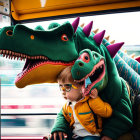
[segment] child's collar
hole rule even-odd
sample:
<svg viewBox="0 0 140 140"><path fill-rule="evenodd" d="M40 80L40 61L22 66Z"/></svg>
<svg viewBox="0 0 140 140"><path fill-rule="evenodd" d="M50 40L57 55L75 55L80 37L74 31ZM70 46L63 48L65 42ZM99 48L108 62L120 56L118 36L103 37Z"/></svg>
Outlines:
<svg viewBox="0 0 140 140"><path fill-rule="evenodd" d="M83 96L85 97L78 101L79 102L84 102L88 100L90 96L88 94L87 96Z"/></svg>
<svg viewBox="0 0 140 140"><path fill-rule="evenodd" d="M88 100L89 99L89 95L87 96L85 96L78 101L76 102L77 101L73 101L77 103L80 102L84 102ZM69 100L67 100L67 105L71 105L73 102Z"/></svg>

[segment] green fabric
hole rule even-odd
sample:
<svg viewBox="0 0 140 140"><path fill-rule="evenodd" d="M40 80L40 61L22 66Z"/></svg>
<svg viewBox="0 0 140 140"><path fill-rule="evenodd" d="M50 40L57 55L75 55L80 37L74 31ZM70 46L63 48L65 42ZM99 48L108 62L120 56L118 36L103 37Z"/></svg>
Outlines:
<svg viewBox="0 0 140 140"><path fill-rule="evenodd" d="M133 117L132 119L131 103L129 99L128 92L127 93L127 88L126 88L124 80L122 80L122 93L120 98L116 104L113 108L113 113L112 117L106 120L105 118L104 121L102 135L106 135L114 139L117 139L117 137L128 131L132 126L132 121Z"/></svg>
<svg viewBox="0 0 140 140"><path fill-rule="evenodd" d="M135 60L131 58L126 54L119 50L117 54L115 55L114 60L118 71L120 76L121 77L126 80L131 87L135 93L135 94L139 94L140 90L140 79L139 81L140 77L139 75L140 73L140 64ZM109 42L108 43L106 39L103 39L103 42L102 42L105 47L106 47L111 44Z"/></svg>
<svg viewBox="0 0 140 140"><path fill-rule="evenodd" d="M98 83L97 82L98 87L94 86L93 88L98 88L96 89L100 90L102 91L99 93L101 97L104 101L109 102L113 109L113 113L112 117L108 119L104 119L105 124L104 122L103 128L102 135L106 135L114 139L115 139L122 134L130 129L132 125L132 117L131 104L128 93L125 83L125 81L119 77L115 67L114 62L110 56L108 55L104 55L107 57L104 57L106 64L106 72L105 77L108 77L108 80L103 80ZM90 57L90 62L86 63L84 63L81 59L77 59L75 63L72 68L72 74L73 78L77 80L81 79L90 73L93 68L99 61L102 57L99 56L101 55L96 55L96 59L94 56L94 51L86 50L82 50L84 51L80 52L79 56L86 52L88 52L88 53ZM83 63L83 66L79 66L79 63ZM100 89L98 89L99 86L99 83L101 84ZM79 76L79 73L77 76L77 72L78 72L82 75ZM107 53L106 50L105 53ZM110 62L109 60L110 58Z"/></svg>
<svg viewBox="0 0 140 140"><path fill-rule="evenodd" d="M57 115L57 119L56 117L55 123L51 131L51 133L58 132L58 131L63 132L64 132L70 136L72 132L70 126L69 128L69 124L64 117L62 112L62 108L61 110Z"/></svg>
<svg viewBox="0 0 140 140"><path fill-rule="evenodd" d="M118 51L118 53L123 60L134 70L136 70L134 71L140 75L140 63L134 59L132 58L128 55L121 51Z"/></svg>
<svg viewBox="0 0 140 140"><path fill-rule="evenodd" d="M13 51L13 52L25 54L29 56L40 56L40 55L48 57L51 60L59 60L63 61L68 62L72 61L78 57L78 54L76 50L75 51L75 46L73 38L74 32L73 34L73 29L70 23L66 23L57 28L52 29L47 31L43 31L43 28L42 28L38 26L37 29L38 30L33 30L26 27L22 25L16 25L13 27L4 27L0 33L0 49L9 50ZM63 41L62 42L61 37L63 34L67 34L69 41ZM13 35L11 36L9 36L5 33L9 30L11 30L13 31ZM34 35L34 40L33 40L29 37L32 35ZM69 52L69 55L66 53L63 52ZM12 47L11 45L12 43Z"/></svg>
<svg viewBox="0 0 140 140"><path fill-rule="evenodd" d="M114 60L116 63L117 68L120 76L124 78L136 93L140 93L140 78L139 74L135 71L121 58L119 54L117 54L114 59Z"/></svg>

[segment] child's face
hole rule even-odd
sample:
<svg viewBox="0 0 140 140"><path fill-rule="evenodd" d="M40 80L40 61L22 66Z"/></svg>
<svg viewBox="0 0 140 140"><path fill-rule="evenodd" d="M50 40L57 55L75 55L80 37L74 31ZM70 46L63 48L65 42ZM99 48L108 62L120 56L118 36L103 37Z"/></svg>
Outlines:
<svg viewBox="0 0 140 140"><path fill-rule="evenodd" d="M82 86L77 84L73 84L69 82L66 82L64 83L60 81L58 81L58 83L60 87L62 92L65 99L69 99L71 101L79 101L82 97L83 93L82 95ZM74 86L71 86L72 85Z"/></svg>

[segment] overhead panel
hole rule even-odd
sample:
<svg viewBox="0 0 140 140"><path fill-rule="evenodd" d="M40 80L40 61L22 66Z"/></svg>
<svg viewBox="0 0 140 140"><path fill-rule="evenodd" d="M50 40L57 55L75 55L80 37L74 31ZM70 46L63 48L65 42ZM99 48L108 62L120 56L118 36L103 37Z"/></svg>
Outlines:
<svg viewBox="0 0 140 140"><path fill-rule="evenodd" d="M102 11L110 10L123 9L129 8L140 7L140 0L98 0L12 0L11 3L11 9L12 15L14 19L19 21L32 19L48 17L55 17L65 15L69 15L86 13Z"/></svg>

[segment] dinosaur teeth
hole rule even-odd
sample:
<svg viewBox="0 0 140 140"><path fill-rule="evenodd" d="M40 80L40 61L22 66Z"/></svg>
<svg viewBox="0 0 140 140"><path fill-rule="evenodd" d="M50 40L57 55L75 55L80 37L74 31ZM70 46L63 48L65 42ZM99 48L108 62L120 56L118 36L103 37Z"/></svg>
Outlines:
<svg viewBox="0 0 140 140"><path fill-rule="evenodd" d="M16 76L21 77L22 75L22 73L20 73Z"/></svg>
<svg viewBox="0 0 140 140"><path fill-rule="evenodd" d="M21 61L22 60L27 57L26 56L26 55L14 52L7 50L0 50L0 54L4 55L2 56L10 59L16 59L16 57L18 61L19 57Z"/></svg>
<svg viewBox="0 0 140 140"><path fill-rule="evenodd" d="M13 57L14 56L11 56L11 60Z"/></svg>
<svg viewBox="0 0 140 140"><path fill-rule="evenodd" d="M9 52L10 56L12 52L10 50Z"/></svg>
<svg viewBox="0 0 140 140"><path fill-rule="evenodd" d="M35 58L35 60L40 59L47 60L49 59L45 56L26 56L22 55L22 57L26 57L26 58L34 60Z"/></svg>
<svg viewBox="0 0 140 140"><path fill-rule="evenodd" d="M6 59L8 57L7 53L6 55Z"/></svg>
<svg viewBox="0 0 140 140"><path fill-rule="evenodd" d="M15 59L20 60L21 60L21 61L26 59L30 59L34 60L41 59L41 61L44 60L48 60L48 57L44 56L30 56L23 54L15 52L14 52L7 50L0 50L0 54L4 55L2 56L10 59L14 59L15 61Z"/></svg>
<svg viewBox="0 0 140 140"><path fill-rule="evenodd" d="M17 56L14 56L14 61L16 57Z"/></svg>

